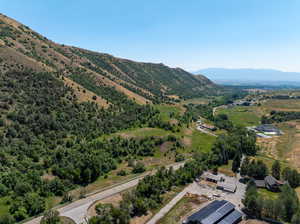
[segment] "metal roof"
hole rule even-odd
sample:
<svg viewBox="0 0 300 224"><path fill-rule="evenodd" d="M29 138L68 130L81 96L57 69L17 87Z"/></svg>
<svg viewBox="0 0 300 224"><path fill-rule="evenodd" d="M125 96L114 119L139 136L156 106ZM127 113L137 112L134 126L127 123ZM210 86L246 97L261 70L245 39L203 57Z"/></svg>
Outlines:
<svg viewBox="0 0 300 224"><path fill-rule="evenodd" d="M236 210L235 210L232 212L224 218L224 219L217 223L220 224L234 224L242 218L242 213Z"/></svg>
<svg viewBox="0 0 300 224"><path fill-rule="evenodd" d="M205 178L211 179L212 180L219 181L220 180L220 176L209 173L206 173L202 176Z"/></svg>
<svg viewBox="0 0 300 224"><path fill-rule="evenodd" d="M221 220L222 218L234 210L235 206L231 203L230 202L226 202L226 204L225 204L213 213L201 221L202 224L214 224Z"/></svg>
<svg viewBox="0 0 300 224"><path fill-rule="evenodd" d="M190 222L196 222L196 221L200 222L207 217L213 213L218 209L228 202L224 200L216 200L214 201L203 208L197 212L192 215L188 217L187 221Z"/></svg>
<svg viewBox="0 0 300 224"><path fill-rule="evenodd" d="M267 184L272 185L276 185L277 184L277 180L272 176L268 175L270 176L266 176L265 179L264 179Z"/></svg>
<svg viewBox="0 0 300 224"><path fill-rule="evenodd" d="M264 188L265 186L265 180L255 180L255 183L257 187L259 187Z"/></svg>
<svg viewBox="0 0 300 224"><path fill-rule="evenodd" d="M236 184L237 183L231 182L218 182L217 187L222 189L226 191L233 192L235 192L237 187Z"/></svg>
<svg viewBox="0 0 300 224"><path fill-rule="evenodd" d="M280 132L280 130L274 126L269 124L263 124L265 125L260 125L255 128L256 130L264 132Z"/></svg>

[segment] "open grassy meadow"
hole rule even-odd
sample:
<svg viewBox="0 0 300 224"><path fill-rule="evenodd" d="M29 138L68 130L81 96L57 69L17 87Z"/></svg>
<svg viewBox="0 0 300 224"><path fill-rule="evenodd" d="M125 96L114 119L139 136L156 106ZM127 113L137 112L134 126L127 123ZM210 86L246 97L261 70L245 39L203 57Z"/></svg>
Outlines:
<svg viewBox="0 0 300 224"><path fill-rule="evenodd" d="M156 105L155 108L159 110L161 115L162 120L165 121L169 121L176 118L176 117L184 112L184 108L180 105L178 104L174 105L160 104L161 105Z"/></svg>
<svg viewBox="0 0 300 224"><path fill-rule="evenodd" d="M250 107L242 106L237 106L235 107L220 109L216 112L219 114L226 114L232 122L236 125L240 125L245 127L248 126L254 126L259 124L261 115L260 110L258 107L254 106L248 106Z"/></svg>
<svg viewBox="0 0 300 224"><path fill-rule="evenodd" d="M300 99L269 99L271 100L267 100L263 105L264 108L268 111L276 110L283 111L300 111Z"/></svg>

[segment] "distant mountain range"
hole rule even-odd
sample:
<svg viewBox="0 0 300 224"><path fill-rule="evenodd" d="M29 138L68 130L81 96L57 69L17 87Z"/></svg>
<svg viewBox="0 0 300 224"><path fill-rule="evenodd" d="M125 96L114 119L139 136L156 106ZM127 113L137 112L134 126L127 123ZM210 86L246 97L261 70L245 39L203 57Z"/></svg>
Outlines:
<svg viewBox="0 0 300 224"><path fill-rule="evenodd" d="M201 74L206 76L210 79L218 83L225 84L270 84L275 85L273 84L287 85L294 84L300 85L300 72L284 72L279 70L269 69L237 69L215 68L206 68L208 69L203 69L193 72L195 74Z"/></svg>

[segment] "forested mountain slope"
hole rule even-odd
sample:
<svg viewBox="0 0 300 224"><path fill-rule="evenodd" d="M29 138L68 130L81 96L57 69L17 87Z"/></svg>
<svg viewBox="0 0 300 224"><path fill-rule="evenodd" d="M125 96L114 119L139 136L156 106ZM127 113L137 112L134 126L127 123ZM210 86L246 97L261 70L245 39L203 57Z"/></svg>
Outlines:
<svg viewBox="0 0 300 224"><path fill-rule="evenodd" d="M13 215L15 220L19 221L44 211L45 207L45 198L55 195L61 196L77 184L88 184L100 176L115 168L117 163L122 161L125 156L132 155L150 156L152 152L141 148L142 144L123 143L119 138L113 142L99 142L92 144L93 140L102 135L112 133L122 129L137 127L155 122L157 112L151 105L139 105L125 97L119 96L111 96L118 101L118 106L112 106L106 109L99 107L94 102L79 102L72 88L65 85L63 81L64 77L54 73L10 72L0 75L0 199L9 197L10 205L9 213Z"/></svg>
<svg viewBox="0 0 300 224"><path fill-rule="evenodd" d="M13 69L23 71L28 68L38 71L54 71L72 79L84 88L94 92L92 87L99 86L107 88L101 92L97 92L98 97L103 98L104 105L116 103L110 97L111 91L117 91L123 94L141 104L152 103L157 103L163 101L167 101L176 97L190 98L210 94L216 94L220 88L207 79L197 79L191 74L179 68L170 68L162 64L144 63L136 62L129 60L117 58L107 54L98 53L70 46L61 45L49 40L27 27L1 14L0 15L0 71L5 72ZM86 79L90 80L89 86L85 81Z"/></svg>
<svg viewBox="0 0 300 224"><path fill-rule="evenodd" d="M46 209L46 200L56 196L60 197L63 201L68 200L68 191L75 188L79 185L86 185L105 175L119 164L132 158L153 156L155 148L167 141L177 142L175 137L159 138L146 137L135 139L123 139L119 137L104 139L98 137L129 128L150 127L156 127L174 131L179 129L174 125L162 120L158 111L150 104L171 101L180 97L185 98L217 93L220 88L206 79L199 80L189 73L181 69L173 69L161 64L140 63L78 48L56 44L25 26L5 16L0 13L0 207L3 199L10 201L5 206L14 221L19 221L42 212Z"/></svg>

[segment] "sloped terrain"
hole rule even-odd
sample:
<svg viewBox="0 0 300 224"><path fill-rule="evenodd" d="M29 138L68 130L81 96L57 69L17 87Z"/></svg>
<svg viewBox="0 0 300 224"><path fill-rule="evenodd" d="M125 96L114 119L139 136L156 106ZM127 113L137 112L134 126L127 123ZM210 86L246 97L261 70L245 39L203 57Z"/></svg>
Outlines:
<svg viewBox="0 0 300 224"><path fill-rule="evenodd" d="M189 73L179 68L170 68L162 64L142 63L114 57L110 55L58 44L51 41L25 26L1 14L0 15L0 72L6 72L12 70L24 70L29 68L38 71L49 71L58 72L63 75L69 77L85 88L83 80L87 77L93 80L93 86L103 86L107 88L111 88L123 94L141 104L151 103L157 103L174 99L174 96L185 98L197 97L209 94L215 94L219 87L204 77L196 77ZM98 96L113 104L112 99L98 94Z"/></svg>
<svg viewBox="0 0 300 224"><path fill-rule="evenodd" d="M204 78L198 79L181 69L173 69L161 64L140 63L82 49L58 44L51 41L21 24L5 16L0 13L0 206L4 206L13 223L41 213L47 208L47 201L54 197L63 202L70 200L69 191L81 185L85 186L95 181L126 161L153 157L156 149L171 139L176 147L181 147L176 137L169 136L129 138L115 137L107 139L101 137L126 129L153 128L163 128L171 133L178 131L177 124L162 120L158 110L151 104L180 100L178 99L217 93L220 88ZM3 201L11 201L4 205Z"/></svg>

